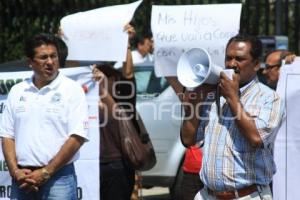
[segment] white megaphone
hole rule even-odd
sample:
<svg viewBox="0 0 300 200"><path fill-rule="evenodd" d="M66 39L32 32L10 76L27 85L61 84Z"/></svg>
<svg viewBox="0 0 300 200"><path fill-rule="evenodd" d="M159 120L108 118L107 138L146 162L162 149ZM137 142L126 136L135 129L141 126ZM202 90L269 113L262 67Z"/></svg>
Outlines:
<svg viewBox="0 0 300 200"><path fill-rule="evenodd" d="M180 83L184 86L188 88L194 88L204 83L211 84L217 84L220 76L221 71L224 71L227 76L231 79L234 72L233 69L224 70L223 68L212 63L209 53L205 49L199 48L193 48L183 53L179 59L177 66L177 76Z"/></svg>

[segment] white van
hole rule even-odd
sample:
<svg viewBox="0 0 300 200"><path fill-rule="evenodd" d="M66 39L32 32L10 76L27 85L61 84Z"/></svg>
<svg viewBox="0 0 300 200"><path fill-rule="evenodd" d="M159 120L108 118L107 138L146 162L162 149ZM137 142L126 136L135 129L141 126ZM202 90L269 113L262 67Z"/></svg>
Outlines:
<svg viewBox="0 0 300 200"><path fill-rule="evenodd" d="M177 96L172 88L163 77L156 77L155 75L153 66L135 66L135 75L137 86L137 109L143 120L150 137L153 144L157 159L156 165L150 170L142 173L142 186L148 188L154 186L170 187L171 194L176 190L178 181L181 177L181 167L183 160L185 149L180 140L181 110L181 104Z"/></svg>

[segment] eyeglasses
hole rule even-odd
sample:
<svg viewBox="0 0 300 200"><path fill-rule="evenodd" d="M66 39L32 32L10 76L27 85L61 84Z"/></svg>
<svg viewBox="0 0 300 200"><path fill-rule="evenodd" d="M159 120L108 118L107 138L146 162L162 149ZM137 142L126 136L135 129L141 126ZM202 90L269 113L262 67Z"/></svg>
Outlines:
<svg viewBox="0 0 300 200"><path fill-rule="evenodd" d="M35 59L37 59L41 61L47 61L49 57L51 60L58 60L58 55L56 54L49 55L45 54L45 55L36 56Z"/></svg>
<svg viewBox="0 0 300 200"><path fill-rule="evenodd" d="M273 65L265 64L265 70L269 70L275 67L280 67L281 65L281 63L278 63Z"/></svg>

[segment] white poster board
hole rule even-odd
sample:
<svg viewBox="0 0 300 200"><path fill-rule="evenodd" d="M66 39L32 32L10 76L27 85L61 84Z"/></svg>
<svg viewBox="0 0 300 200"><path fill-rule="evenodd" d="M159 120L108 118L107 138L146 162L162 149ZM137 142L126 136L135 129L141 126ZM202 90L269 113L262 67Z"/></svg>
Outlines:
<svg viewBox="0 0 300 200"><path fill-rule="evenodd" d="M295 61L290 65L281 66L280 77L277 88L277 91L285 102L286 118L285 118L276 138L275 143L274 159L277 167L277 171L273 179L273 200L296 200L300 199L299 186L300 175L299 171L300 167L300 122L299 124L300 116L300 57L297 57Z"/></svg>
<svg viewBox="0 0 300 200"><path fill-rule="evenodd" d="M206 49L212 58L212 61L216 64L223 67L224 63L225 48L229 38L235 35L239 32L241 10L242 4L212 4L208 5L196 5L174 6L153 6L152 9L151 28L153 33L153 37L155 45L154 53L155 69L156 76L176 76L177 63L180 56L183 52L191 48L200 47Z"/></svg>
<svg viewBox="0 0 300 200"><path fill-rule="evenodd" d="M63 38L67 45L69 50L68 60L78 60L101 61L125 61L127 49L128 35L124 30L124 26L131 21L135 11L142 1L140 0L136 2L128 4L105 7L69 15L61 19L60 23L63 34Z"/></svg>
<svg viewBox="0 0 300 200"><path fill-rule="evenodd" d="M75 166L77 175L78 185L77 192L78 190L78 199L87 200L100 200L100 177L99 162L100 142L98 110L98 99L99 101L98 85L92 81L92 73L90 67L79 67L77 68L67 68L59 70L64 74L80 83L85 88L87 101L89 106L89 141L82 146L80 150L80 158L75 162ZM11 87L18 82L22 81L26 78L31 77L32 73L31 71L26 71L22 72L6 72L0 73L0 113L1 115L5 106L7 95ZM11 180L6 163L5 162L0 144L0 200L8 199L11 191Z"/></svg>

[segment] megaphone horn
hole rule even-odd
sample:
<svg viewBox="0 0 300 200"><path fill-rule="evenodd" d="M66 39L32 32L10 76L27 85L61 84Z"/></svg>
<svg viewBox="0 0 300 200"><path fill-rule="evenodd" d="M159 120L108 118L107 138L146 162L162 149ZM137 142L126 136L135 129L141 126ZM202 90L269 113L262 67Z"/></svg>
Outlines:
<svg viewBox="0 0 300 200"><path fill-rule="evenodd" d="M184 86L190 88L194 88L204 83L211 84L217 84L218 81L220 76L220 72L224 69L223 68L216 65L211 62L211 59L209 54L205 49L199 48L193 48L183 53L179 59L177 67L177 74L179 82Z"/></svg>

